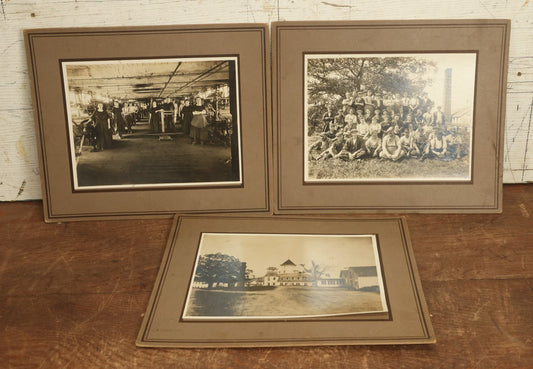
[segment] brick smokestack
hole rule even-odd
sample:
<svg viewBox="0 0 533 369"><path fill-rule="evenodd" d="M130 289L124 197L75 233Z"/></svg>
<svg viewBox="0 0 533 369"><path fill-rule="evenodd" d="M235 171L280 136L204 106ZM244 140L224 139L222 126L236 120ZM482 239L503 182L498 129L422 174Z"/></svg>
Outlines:
<svg viewBox="0 0 533 369"><path fill-rule="evenodd" d="M451 121L451 117L452 113L451 108L452 81L452 69L448 67L445 71L444 96L444 108L443 112L445 117L446 122L448 125Z"/></svg>

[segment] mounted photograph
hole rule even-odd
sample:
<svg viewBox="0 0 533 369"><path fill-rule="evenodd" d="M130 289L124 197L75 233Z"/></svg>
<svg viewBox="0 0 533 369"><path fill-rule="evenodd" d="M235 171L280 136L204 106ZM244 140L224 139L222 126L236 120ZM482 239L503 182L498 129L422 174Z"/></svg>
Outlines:
<svg viewBox="0 0 533 369"><path fill-rule="evenodd" d="M278 319L321 317L388 312L383 280L375 235L335 235L202 233L198 253L182 316L182 320L251 319Z"/></svg>
<svg viewBox="0 0 533 369"><path fill-rule="evenodd" d="M397 181L470 181L472 177L472 158L474 107L477 52L442 53L325 54L304 54L305 93L304 104L304 124L305 128L304 167L306 182Z"/></svg>
<svg viewBox="0 0 533 369"><path fill-rule="evenodd" d="M61 61L66 109L74 190L105 190L110 189L197 186L239 186L242 182L240 137L238 79L238 58L234 56L161 59Z"/></svg>
<svg viewBox="0 0 533 369"><path fill-rule="evenodd" d="M315 22L275 22L272 27L273 72L274 152L275 214L402 212L447 213L477 213L502 212L503 139L510 22L506 20L476 20L325 21Z"/></svg>
<svg viewBox="0 0 533 369"><path fill-rule="evenodd" d="M271 204L269 188L270 92L267 53L269 37L267 24L214 24L157 26L29 29L24 31L32 95L40 169L44 219L49 222L126 217L171 217L176 213L268 212Z"/></svg>
<svg viewBox="0 0 533 369"><path fill-rule="evenodd" d="M347 217L294 217L176 216L137 339L137 345L144 347L235 347L388 344L415 344L434 343L435 339L418 274L405 218L388 217L359 218Z"/></svg>

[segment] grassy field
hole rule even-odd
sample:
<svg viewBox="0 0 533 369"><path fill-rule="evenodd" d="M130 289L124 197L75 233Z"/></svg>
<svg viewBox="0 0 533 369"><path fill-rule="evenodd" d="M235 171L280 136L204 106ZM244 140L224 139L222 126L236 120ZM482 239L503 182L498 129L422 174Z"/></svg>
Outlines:
<svg viewBox="0 0 533 369"><path fill-rule="evenodd" d="M367 158L360 161L346 161L338 159L329 159L322 161L308 161L308 170L309 178L316 179L392 179L396 178L407 179L440 179L444 178L453 179L468 179L469 167L468 157L463 158L446 161L435 159L427 159L423 161L413 158L404 158L397 162L375 158Z"/></svg>

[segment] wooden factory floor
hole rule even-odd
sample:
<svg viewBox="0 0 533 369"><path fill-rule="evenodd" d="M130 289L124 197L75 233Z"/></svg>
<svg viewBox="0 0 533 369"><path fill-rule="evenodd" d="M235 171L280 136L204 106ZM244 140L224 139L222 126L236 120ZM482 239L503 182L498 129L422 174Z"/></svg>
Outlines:
<svg viewBox="0 0 533 369"><path fill-rule="evenodd" d="M218 145L192 145L189 137L181 132L165 134L171 140L160 140L161 134L150 133L146 122L139 122L133 128L133 133L123 135L123 140L114 140L112 148L97 152L92 152L90 146L85 145L81 154L78 159L77 172L79 186L180 183L214 182L239 181L232 176L231 163L231 148Z"/></svg>

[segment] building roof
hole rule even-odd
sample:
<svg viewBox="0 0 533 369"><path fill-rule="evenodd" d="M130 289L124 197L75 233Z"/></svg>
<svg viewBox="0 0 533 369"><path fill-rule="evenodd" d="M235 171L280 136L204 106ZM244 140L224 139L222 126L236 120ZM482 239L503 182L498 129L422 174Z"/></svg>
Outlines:
<svg viewBox="0 0 533 369"><path fill-rule="evenodd" d="M452 117L457 117L457 118L465 116L471 116L472 114L472 108L470 107L464 107L466 108L459 109L452 113Z"/></svg>
<svg viewBox="0 0 533 369"><path fill-rule="evenodd" d="M359 277L376 276L377 276L377 270L376 266L365 266L361 267L351 267L348 269L356 273Z"/></svg>
<svg viewBox="0 0 533 369"><path fill-rule="evenodd" d="M288 259L283 263L282 262L281 266L296 266L296 264L295 264L289 259Z"/></svg>

